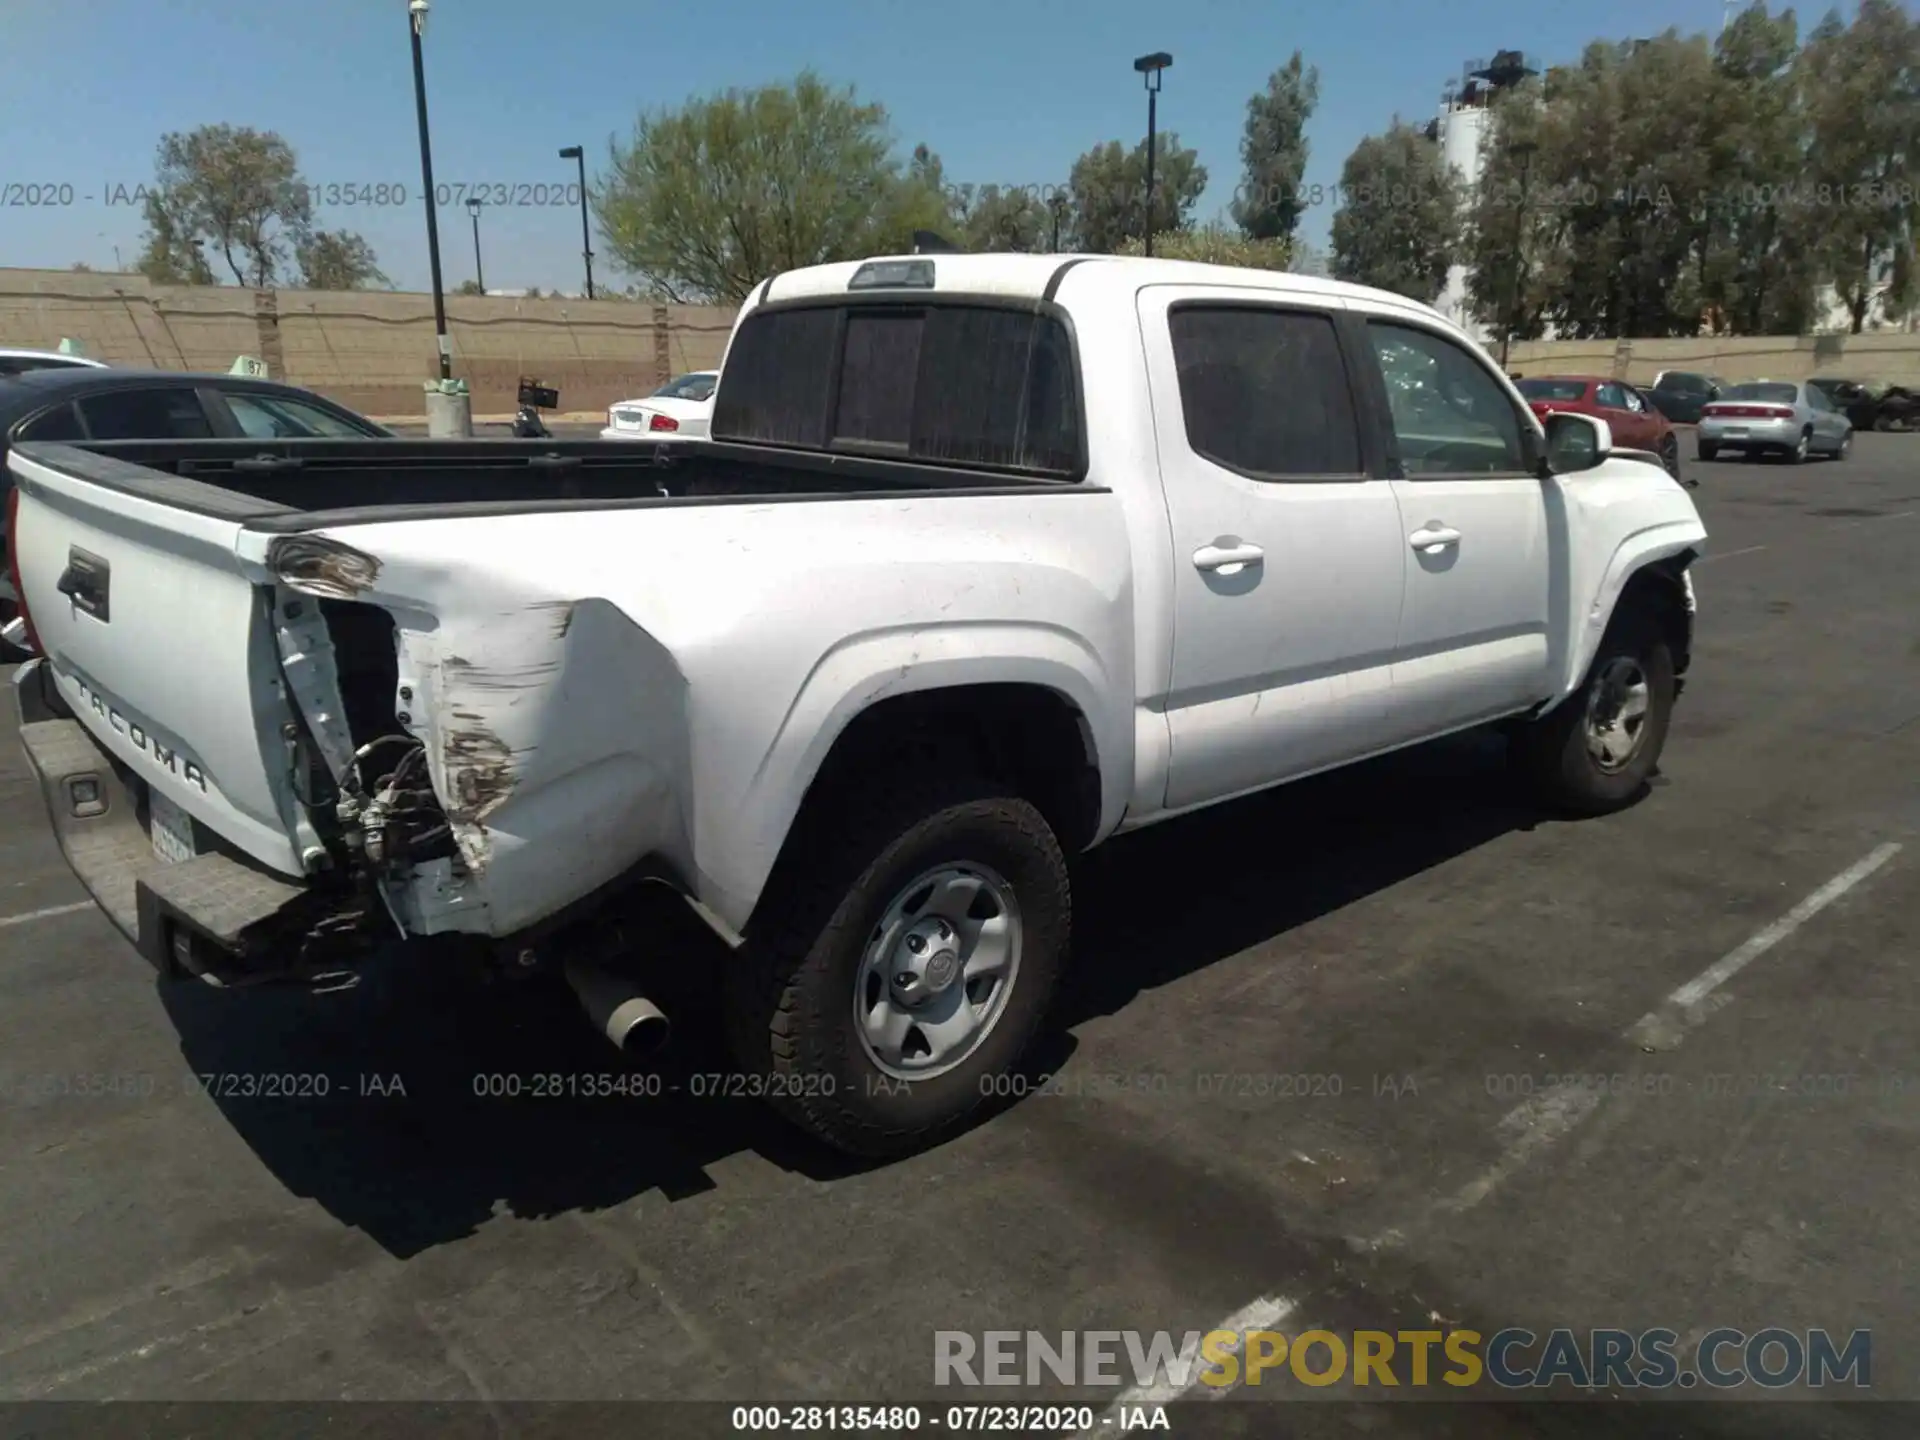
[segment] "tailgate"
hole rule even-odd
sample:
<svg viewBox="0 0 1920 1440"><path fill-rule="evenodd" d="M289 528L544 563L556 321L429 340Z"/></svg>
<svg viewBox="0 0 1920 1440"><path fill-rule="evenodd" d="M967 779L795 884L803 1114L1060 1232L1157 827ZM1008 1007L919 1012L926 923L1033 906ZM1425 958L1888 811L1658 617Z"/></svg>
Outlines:
<svg viewBox="0 0 1920 1440"><path fill-rule="evenodd" d="M235 556L244 518L284 508L69 447L48 445L15 448L8 463L19 492L15 540L24 599L57 691L99 743L153 791L264 865L288 875L303 875L299 837L307 820L293 792L291 751L282 729L293 721L269 616L272 580Z"/></svg>

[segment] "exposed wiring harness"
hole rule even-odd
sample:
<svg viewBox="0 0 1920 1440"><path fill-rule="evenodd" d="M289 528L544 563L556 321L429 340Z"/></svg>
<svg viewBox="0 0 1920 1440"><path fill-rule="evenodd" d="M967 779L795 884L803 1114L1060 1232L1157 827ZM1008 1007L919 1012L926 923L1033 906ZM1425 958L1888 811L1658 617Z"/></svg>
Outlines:
<svg viewBox="0 0 1920 1440"><path fill-rule="evenodd" d="M424 775L410 785L413 770L425 768L425 744L410 734L380 736L357 749L345 768L336 812L349 844L375 866L428 858L451 850L451 827L442 806ZM377 750L396 743L410 746L389 771L368 781L362 763Z"/></svg>

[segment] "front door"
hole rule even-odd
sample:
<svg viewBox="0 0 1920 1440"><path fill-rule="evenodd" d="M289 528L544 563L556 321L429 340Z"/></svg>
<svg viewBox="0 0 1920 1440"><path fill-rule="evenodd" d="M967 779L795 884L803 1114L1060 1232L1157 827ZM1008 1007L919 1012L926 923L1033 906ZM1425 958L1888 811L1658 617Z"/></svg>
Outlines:
<svg viewBox="0 0 1920 1440"><path fill-rule="evenodd" d="M1361 425L1363 356L1347 355L1340 340L1339 302L1288 303L1270 291L1207 287L1148 287L1139 299L1161 472L1172 538L1173 642L1168 713L1171 742L1167 807L1185 808L1324 768L1383 747L1390 732L1392 651L1400 619L1404 541L1391 484L1370 470Z"/></svg>
<svg viewBox="0 0 1920 1440"><path fill-rule="evenodd" d="M1532 469L1532 427L1484 357L1448 334L1415 323L1369 316L1365 325L1376 360L1398 468L1393 484L1399 508L1405 596L1392 677L1397 738L1419 739L1515 712L1548 692L1550 553L1545 485Z"/></svg>

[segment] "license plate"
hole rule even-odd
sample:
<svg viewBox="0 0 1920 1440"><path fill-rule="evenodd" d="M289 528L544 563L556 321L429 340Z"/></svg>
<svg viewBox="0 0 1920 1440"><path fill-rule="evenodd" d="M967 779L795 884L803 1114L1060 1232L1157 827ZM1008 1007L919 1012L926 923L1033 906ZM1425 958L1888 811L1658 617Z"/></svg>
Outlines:
<svg viewBox="0 0 1920 1440"><path fill-rule="evenodd" d="M158 793L149 791L150 839L154 855L163 862L177 863L194 858L196 850L191 818L175 804Z"/></svg>
<svg viewBox="0 0 1920 1440"><path fill-rule="evenodd" d="M1731 426L1726 428L1725 433L1728 437L1745 437L1748 432L1747 427L1741 426Z"/></svg>

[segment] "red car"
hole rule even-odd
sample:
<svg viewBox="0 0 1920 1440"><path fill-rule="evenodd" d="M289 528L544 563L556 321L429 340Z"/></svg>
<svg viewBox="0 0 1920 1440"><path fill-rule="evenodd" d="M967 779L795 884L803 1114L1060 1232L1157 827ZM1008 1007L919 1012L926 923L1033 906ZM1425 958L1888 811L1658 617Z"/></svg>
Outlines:
<svg viewBox="0 0 1920 1440"><path fill-rule="evenodd" d="M1642 391L1618 379L1590 376L1529 376L1517 379L1515 384L1532 409L1541 419L1556 411L1586 414L1607 421L1617 447L1644 451L1658 456L1661 463L1676 480L1680 479L1679 438L1672 424Z"/></svg>

